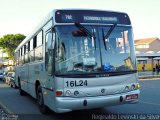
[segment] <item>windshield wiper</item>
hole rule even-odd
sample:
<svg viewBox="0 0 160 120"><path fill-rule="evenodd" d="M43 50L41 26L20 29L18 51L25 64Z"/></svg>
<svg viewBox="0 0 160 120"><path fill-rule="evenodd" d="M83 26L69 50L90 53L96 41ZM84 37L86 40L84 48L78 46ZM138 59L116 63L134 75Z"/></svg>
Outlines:
<svg viewBox="0 0 160 120"><path fill-rule="evenodd" d="M75 26L80 30L83 30L93 41L94 39L94 44L96 50L96 43L95 38L96 38L94 34L92 33L86 28L81 24L77 22L75 22Z"/></svg>
<svg viewBox="0 0 160 120"><path fill-rule="evenodd" d="M106 45L104 33L103 27L102 29L102 37L105 49L106 50L107 50Z"/></svg>
<svg viewBox="0 0 160 120"><path fill-rule="evenodd" d="M105 39L108 39L110 35L116 26L118 24L115 24L111 26L105 37Z"/></svg>
<svg viewBox="0 0 160 120"><path fill-rule="evenodd" d="M116 26L118 24L113 24L110 28L105 36L104 37L104 32L102 27L102 35L105 48L105 50L107 50L106 45L105 39L108 39L110 35Z"/></svg>

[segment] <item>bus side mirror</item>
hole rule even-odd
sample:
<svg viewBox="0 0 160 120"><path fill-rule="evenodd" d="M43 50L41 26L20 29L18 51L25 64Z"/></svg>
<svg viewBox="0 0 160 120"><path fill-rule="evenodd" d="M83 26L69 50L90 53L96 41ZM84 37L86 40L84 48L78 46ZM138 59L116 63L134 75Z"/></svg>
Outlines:
<svg viewBox="0 0 160 120"><path fill-rule="evenodd" d="M48 38L47 45L47 49L50 50L54 49L55 41L55 33L50 33L52 32L48 33L47 38L48 36L47 40Z"/></svg>

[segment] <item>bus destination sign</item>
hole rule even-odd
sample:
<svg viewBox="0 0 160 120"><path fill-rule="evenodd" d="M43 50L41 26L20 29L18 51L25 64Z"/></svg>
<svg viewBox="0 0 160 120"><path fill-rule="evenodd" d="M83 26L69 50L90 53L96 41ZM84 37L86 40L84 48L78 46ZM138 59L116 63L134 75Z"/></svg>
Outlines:
<svg viewBox="0 0 160 120"><path fill-rule="evenodd" d="M108 22L117 22L117 17L105 17L91 16L83 16L83 19L86 23L87 21L90 22L95 22L93 21L98 22L105 22L103 23Z"/></svg>
<svg viewBox="0 0 160 120"><path fill-rule="evenodd" d="M92 23L90 22L96 23L94 22L98 23L97 22L103 23L110 22L115 22L116 23L117 22L117 18L115 17L106 17L92 16L81 16L83 21L83 22ZM76 20L75 16L74 16L70 14L69 15L66 14L61 16L62 17L62 21L66 22L70 22L68 23L72 22L76 22Z"/></svg>

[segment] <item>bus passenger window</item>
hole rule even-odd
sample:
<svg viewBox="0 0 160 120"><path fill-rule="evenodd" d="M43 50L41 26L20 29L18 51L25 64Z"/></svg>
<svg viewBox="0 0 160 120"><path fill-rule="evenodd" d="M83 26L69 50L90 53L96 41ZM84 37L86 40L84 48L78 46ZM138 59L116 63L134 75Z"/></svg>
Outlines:
<svg viewBox="0 0 160 120"><path fill-rule="evenodd" d="M30 44L30 49L29 58L30 62L33 62L35 58L33 46L33 39L31 39Z"/></svg>
<svg viewBox="0 0 160 120"><path fill-rule="evenodd" d="M43 44L43 36L42 38L43 32L42 31L38 33L37 36L37 46L39 46Z"/></svg>
<svg viewBox="0 0 160 120"><path fill-rule="evenodd" d="M43 45L42 38L42 33L44 32L40 31L37 35L36 38L36 42L35 55L35 60L43 60L43 46L42 43Z"/></svg>

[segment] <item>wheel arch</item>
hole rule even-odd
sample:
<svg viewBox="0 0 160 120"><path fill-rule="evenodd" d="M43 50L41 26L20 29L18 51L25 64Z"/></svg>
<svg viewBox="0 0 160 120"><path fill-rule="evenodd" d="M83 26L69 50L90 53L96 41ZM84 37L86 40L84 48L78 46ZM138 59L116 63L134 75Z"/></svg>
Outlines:
<svg viewBox="0 0 160 120"><path fill-rule="evenodd" d="M35 85L35 91L37 97L37 89L40 84L40 81L38 80L36 80Z"/></svg>

